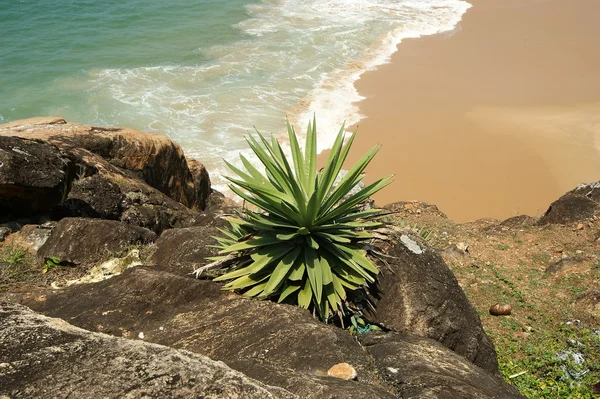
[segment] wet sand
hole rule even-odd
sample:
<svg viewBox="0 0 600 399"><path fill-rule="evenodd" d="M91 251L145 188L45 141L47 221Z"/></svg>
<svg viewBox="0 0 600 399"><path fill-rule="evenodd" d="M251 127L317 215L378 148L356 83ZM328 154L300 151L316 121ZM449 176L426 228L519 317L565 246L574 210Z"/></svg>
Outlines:
<svg viewBox="0 0 600 399"><path fill-rule="evenodd" d="M364 118L359 125L359 133L349 160L354 162L370 147L379 142L383 147L368 169L367 182L387 174L396 173L395 182L374 197L380 205L401 200L417 200L434 203L453 220L464 221L485 217L504 218L520 214L541 215L552 201L581 182L600 180L600 2L596 0L472 0L473 7L465 14L456 32L403 41L389 63L364 74L355 86L366 99L358 103Z"/></svg>

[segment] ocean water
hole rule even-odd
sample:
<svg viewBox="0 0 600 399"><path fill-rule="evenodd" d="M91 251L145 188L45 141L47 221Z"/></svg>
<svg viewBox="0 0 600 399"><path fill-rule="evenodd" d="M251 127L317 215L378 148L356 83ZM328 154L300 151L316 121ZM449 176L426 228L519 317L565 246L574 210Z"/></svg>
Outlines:
<svg viewBox="0 0 600 399"><path fill-rule="evenodd" d="M0 0L0 122L40 115L60 116L72 122L124 126L165 134L181 144L187 155L200 159L210 171L214 187L224 189L225 159L235 162L239 153L249 153L243 136L255 127L263 133L284 134L286 115L298 131L303 131L309 118L316 113L319 127L319 148L329 147L343 120L349 125L358 122L361 117L357 102L362 99L353 84L363 72L387 61L402 39L454 30L470 4L462 0L139 0Z"/></svg>

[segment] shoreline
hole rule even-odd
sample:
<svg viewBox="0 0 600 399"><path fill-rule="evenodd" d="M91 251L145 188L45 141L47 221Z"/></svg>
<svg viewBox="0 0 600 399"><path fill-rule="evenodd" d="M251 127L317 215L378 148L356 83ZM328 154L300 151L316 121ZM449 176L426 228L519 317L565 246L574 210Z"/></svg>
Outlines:
<svg viewBox="0 0 600 399"><path fill-rule="evenodd" d="M567 4L558 0L506 0L500 5L488 0L471 0L473 7L468 10L452 34L445 33L402 41L388 63L366 72L355 83L358 92L365 99L357 103L363 118L348 162L356 162L361 155L376 143L383 144L382 149L369 166L366 183L390 173L396 174L396 182L373 197L381 205L400 200L417 200L435 204L454 221L466 221L486 217L502 219L520 214L541 215L552 201L582 182L597 180L600 172L600 75L600 56L593 50L600 47L600 26L592 22L600 11L600 5L591 0L580 0Z"/></svg>
<svg viewBox="0 0 600 399"><path fill-rule="evenodd" d="M454 3L446 5L447 9L445 13L438 15L430 20L413 25L407 24L401 27L396 27L364 50L362 56L357 59L350 60L340 68L335 69L322 81L295 105L288 110L290 123L301 131L312 119L315 114L320 121L321 131L329 132L326 136L322 136L317 145L320 152L327 152L332 146L337 132L342 123L346 123L346 128L360 122L364 117L360 109L360 104L365 98L357 89L356 85L365 73L376 70L381 66L389 63L403 41L428 36L452 34L457 28L466 12L472 7L471 1L463 0L458 0Z"/></svg>

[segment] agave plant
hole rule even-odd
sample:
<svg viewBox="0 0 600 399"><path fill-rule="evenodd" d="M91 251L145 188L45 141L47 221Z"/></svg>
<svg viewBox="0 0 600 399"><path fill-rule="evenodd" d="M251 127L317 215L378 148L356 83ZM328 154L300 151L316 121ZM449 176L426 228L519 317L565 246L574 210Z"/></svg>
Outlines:
<svg viewBox="0 0 600 399"><path fill-rule="evenodd" d="M376 220L380 213L378 209L364 209L361 205L373 194L392 182L391 175L351 193L363 179L363 172L380 147L373 147L336 183L356 134L350 136L344 145L344 126L340 129L324 168L317 173L316 120L308 125L304 153L300 149L295 130L287 123L292 162L287 159L279 142L272 136L270 141L257 131L257 137L246 137L248 144L264 166L266 173L262 173L240 154L245 171L226 163L238 177L228 177L230 190L259 209L252 211L247 209L228 219L230 226L228 230L221 230L225 237L218 237L219 256L212 259L215 265L227 265L225 272L213 280L227 282L223 289L240 290L248 297L271 298L312 309L323 321L346 310L346 290L355 290L375 280L378 270L364 249L364 241L371 238L369 231L383 224ZM196 270L198 274L207 267Z"/></svg>

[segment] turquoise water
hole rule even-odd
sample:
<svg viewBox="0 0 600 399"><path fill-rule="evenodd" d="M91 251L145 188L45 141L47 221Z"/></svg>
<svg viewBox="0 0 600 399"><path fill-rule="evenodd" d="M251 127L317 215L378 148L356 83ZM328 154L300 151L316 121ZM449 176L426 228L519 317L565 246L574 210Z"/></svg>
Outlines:
<svg viewBox="0 0 600 399"><path fill-rule="evenodd" d="M452 30L470 5L462 0L232 0L119 0L94 1L86 0L0 0L0 122L40 115L61 116L69 121L96 124L126 126L167 135L181 144L188 155L200 159L207 167L217 188L222 188L223 158L234 161L238 153L247 151L243 136L253 125L265 132L280 133L286 116L300 129L315 112L324 135L319 137L320 149L326 148L342 122L355 123L361 118L357 103L361 98L353 84L363 72L387 61L401 39Z"/></svg>
<svg viewBox="0 0 600 399"><path fill-rule="evenodd" d="M195 66L209 62L209 58L202 54L201 49L242 39L243 34L233 26L248 16L243 7L247 0L207 1L171 0L167 1L123 0L92 1L59 0L0 1L0 120L11 120L39 114L58 113L67 118L85 122L120 123L119 111L97 110L102 104L95 104L93 96L102 95L102 91L86 84L99 70L131 68L143 66ZM107 99L107 107L121 108Z"/></svg>

